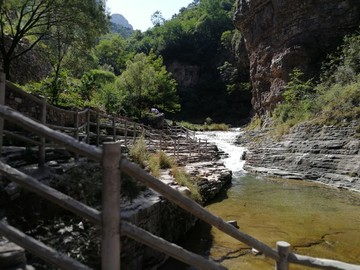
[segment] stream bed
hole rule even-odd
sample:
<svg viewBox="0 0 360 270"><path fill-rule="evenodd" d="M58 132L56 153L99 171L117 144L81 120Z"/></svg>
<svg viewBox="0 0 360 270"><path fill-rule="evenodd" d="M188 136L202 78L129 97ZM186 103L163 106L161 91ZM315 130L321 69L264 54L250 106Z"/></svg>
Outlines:
<svg viewBox="0 0 360 270"><path fill-rule="evenodd" d="M290 243L292 247L292 252L308 256L340 260L349 263L360 264L360 194L344 190L340 190L322 185L300 180L272 179L247 174L242 168L244 163L240 159L244 148L234 144L236 137L241 131L237 129L226 132L201 132L197 136L216 144L225 154L223 160L226 166L234 172L231 186L220 194L216 199L206 206L209 211L221 217L225 220L237 220L240 230L275 248L276 242L282 240ZM274 269L275 264L273 260L262 255L254 255L248 246L201 222L197 224L180 244L187 249L207 257L209 257L230 269L245 269L249 270ZM168 264L170 268L161 269L193 269L181 263L171 260ZM302 266L291 265L289 269L315 269Z"/></svg>

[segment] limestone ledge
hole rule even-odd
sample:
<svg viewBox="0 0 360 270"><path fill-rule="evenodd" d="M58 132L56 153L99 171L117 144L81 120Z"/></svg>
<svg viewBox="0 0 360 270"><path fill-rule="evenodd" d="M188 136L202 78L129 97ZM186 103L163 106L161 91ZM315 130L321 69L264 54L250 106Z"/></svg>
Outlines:
<svg viewBox="0 0 360 270"><path fill-rule="evenodd" d="M290 133L281 137L280 139L275 139L261 132L254 136L254 132L251 133L252 141L246 144L248 149L246 156L245 170L249 172L268 176L307 180L318 182L328 185L360 192L360 140L356 132L356 122L346 126L310 126L305 124L292 129ZM244 137L240 141L247 141Z"/></svg>

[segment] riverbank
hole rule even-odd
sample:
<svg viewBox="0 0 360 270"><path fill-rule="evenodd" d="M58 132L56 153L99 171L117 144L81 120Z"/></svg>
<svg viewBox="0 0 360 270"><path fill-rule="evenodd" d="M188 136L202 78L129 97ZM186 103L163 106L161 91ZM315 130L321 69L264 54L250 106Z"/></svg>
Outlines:
<svg viewBox="0 0 360 270"><path fill-rule="evenodd" d="M268 130L246 131L238 139L238 143L242 145L246 145L247 151L244 158L246 160L244 168L246 172L274 177L312 181L319 182L331 186L360 192L360 140L358 136L357 125L355 122L349 125L337 126L316 126L305 124L292 128L289 133L277 138L271 135Z"/></svg>

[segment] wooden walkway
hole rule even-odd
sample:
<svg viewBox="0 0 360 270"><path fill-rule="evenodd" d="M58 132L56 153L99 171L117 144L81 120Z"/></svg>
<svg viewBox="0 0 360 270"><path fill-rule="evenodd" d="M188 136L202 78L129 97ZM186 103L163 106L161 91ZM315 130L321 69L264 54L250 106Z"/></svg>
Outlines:
<svg viewBox="0 0 360 270"><path fill-rule="evenodd" d="M198 204L147 173L137 165L121 156L121 142L105 142L101 148L84 143L73 137L51 128L40 122L35 121L8 107L0 104L0 118L15 124L36 135L43 141L49 141L63 146L70 151L100 163L104 169L103 184L102 213L62 193L47 186L4 163L0 162L0 172L7 180L12 181L75 214L88 220L102 229L101 259L102 269L111 270L120 269L120 235L125 235L153 248L199 269L227 269L212 261L190 252L176 245L149 233L125 221L120 220L120 188L121 174L125 173L130 176L145 184L185 210L232 237L258 250L274 260L275 269L282 270L289 269L289 263L304 265L316 268L327 269L360 270L360 266L333 260L315 258L291 253L290 244L278 240L276 249L272 248L251 236L239 230L213 214ZM89 269L88 267L28 236L5 222L0 221L0 234L46 261L62 269ZM3 101L1 92L5 87L0 86L0 102ZM0 121L0 131L2 132L3 121ZM3 75L1 80L4 84ZM0 133L0 138L4 135Z"/></svg>

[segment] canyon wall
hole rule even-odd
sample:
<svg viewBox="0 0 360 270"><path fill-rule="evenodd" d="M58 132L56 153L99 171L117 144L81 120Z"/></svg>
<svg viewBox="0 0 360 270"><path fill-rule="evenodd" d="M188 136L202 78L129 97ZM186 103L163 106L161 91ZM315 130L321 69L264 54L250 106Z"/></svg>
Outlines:
<svg viewBox="0 0 360 270"><path fill-rule="evenodd" d="M234 21L236 28L240 30L244 38L250 61L250 75L253 86L253 98L252 103L255 110L258 114L263 115L274 107L281 99L281 92L289 78L289 74L296 67L300 68L309 77L317 76L321 62L327 54L339 45L344 35L348 34L357 29L360 23L360 6L358 0L315 0L238 0Z"/></svg>

